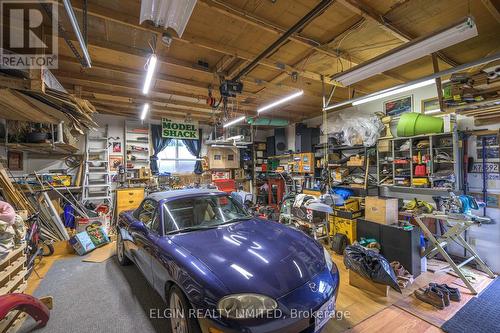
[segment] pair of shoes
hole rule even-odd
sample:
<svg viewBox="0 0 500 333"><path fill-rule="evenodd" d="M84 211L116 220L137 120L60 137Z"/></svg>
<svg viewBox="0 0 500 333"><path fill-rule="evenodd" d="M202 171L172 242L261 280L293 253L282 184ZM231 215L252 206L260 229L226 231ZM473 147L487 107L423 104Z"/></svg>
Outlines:
<svg viewBox="0 0 500 333"><path fill-rule="evenodd" d="M445 297L447 297L442 292L442 291L434 287L428 287L425 289L420 288L414 292L416 298L422 301L432 305L437 308L441 310L445 308ZM449 297L448 299L448 304L449 302Z"/></svg>
<svg viewBox="0 0 500 333"><path fill-rule="evenodd" d="M434 287L440 290L448 295L449 300L456 302L459 302L461 299L461 295L459 290L460 289L451 287L446 284L429 283L429 287Z"/></svg>
<svg viewBox="0 0 500 333"><path fill-rule="evenodd" d="M390 263L390 264L394 271L397 278L398 286L399 284L400 288L405 288L409 285L410 285L414 282L414 278L412 274L410 274L398 261L394 261Z"/></svg>

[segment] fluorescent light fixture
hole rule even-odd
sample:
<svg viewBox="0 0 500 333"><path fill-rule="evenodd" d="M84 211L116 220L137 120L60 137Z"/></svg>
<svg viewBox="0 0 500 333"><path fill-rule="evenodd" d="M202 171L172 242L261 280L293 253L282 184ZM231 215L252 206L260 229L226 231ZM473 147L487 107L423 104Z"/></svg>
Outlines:
<svg viewBox="0 0 500 333"><path fill-rule="evenodd" d="M466 17L458 23L423 37L411 41L372 59L364 64L356 66L351 69L333 76L332 79L340 83L345 86L348 86L391 69L405 64L466 40L478 35L477 27L472 17Z"/></svg>
<svg viewBox="0 0 500 333"><path fill-rule="evenodd" d="M431 79L432 80L427 80L422 82L410 85L400 88L388 91L369 97L361 99L357 101L353 101L352 104L354 106L367 103L376 100L397 94L415 89L426 86L431 85L435 83L435 80Z"/></svg>
<svg viewBox="0 0 500 333"><path fill-rule="evenodd" d="M245 116L241 116L241 117L236 118L229 122L223 125L224 128L231 126L235 124L244 120L245 118Z"/></svg>
<svg viewBox="0 0 500 333"><path fill-rule="evenodd" d="M281 99L263 107L260 108L256 111L259 113L270 109L276 106L284 103L288 101L303 95L303 90L300 90L300 91L288 96Z"/></svg>
<svg viewBox="0 0 500 333"><path fill-rule="evenodd" d="M148 95L152 81L153 76L157 62L157 57L154 53L149 59L147 66L147 72L146 77L144 83L143 89L142 91L144 95Z"/></svg>
<svg viewBox="0 0 500 333"><path fill-rule="evenodd" d="M244 136L242 135L237 135L235 136L229 137L225 140L231 141L230 140L236 141L240 141L243 140Z"/></svg>
<svg viewBox="0 0 500 333"><path fill-rule="evenodd" d="M335 104L323 107L323 111L327 111L333 109L346 105L352 104L362 100L390 92L393 92L397 90L402 91L405 90L399 90L410 86L414 87L424 82L433 82L436 78L445 76L475 67L481 65L500 60L500 52L483 58L464 64L441 71L437 73L431 74L409 82L382 90L368 95L348 100ZM450 80L446 80L445 82Z"/></svg>
<svg viewBox="0 0 500 333"><path fill-rule="evenodd" d="M176 31L180 39L186 27L186 26L196 4L197 0L142 0L141 3L140 20L140 24L147 20L149 20L153 22L155 26L162 26L164 29L171 28Z"/></svg>
<svg viewBox="0 0 500 333"><path fill-rule="evenodd" d="M147 104L144 104L141 115L140 119L143 120L145 119L150 107L149 103L145 103Z"/></svg>
<svg viewBox="0 0 500 333"><path fill-rule="evenodd" d="M429 110L424 113L426 114L432 114L441 112L441 109L432 109L434 110Z"/></svg>

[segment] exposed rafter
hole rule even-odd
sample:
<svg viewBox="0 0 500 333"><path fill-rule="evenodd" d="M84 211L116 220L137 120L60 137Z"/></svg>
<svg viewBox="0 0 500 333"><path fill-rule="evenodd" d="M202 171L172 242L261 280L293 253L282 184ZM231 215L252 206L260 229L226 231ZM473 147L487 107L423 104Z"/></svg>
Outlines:
<svg viewBox="0 0 500 333"><path fill-rule="evenodd" d="M401 28L396 26L387 19L384 15L368 5L360 1L356 0L336 0L341 4L353 12L369 20L378 24L384 30L403 42L407 42L417 37ZM451 59L446 55L442 52L437 52L438 57L451 66L454 67L460 64Z"/></svg>

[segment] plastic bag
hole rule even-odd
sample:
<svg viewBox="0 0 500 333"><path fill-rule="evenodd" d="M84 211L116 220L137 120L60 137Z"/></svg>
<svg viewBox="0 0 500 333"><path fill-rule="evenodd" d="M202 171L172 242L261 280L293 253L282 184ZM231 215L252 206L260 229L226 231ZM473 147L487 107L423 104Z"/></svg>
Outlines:
<svg viewBox="0 0 500 333"><path fill-rule="evenodd" d="M361 145L368 147L375 145L381 133L386 128L377 116L366 116L344 117L340 114L339 121L334 122L333 126L329 127L329 132L333 132L333 137L342 145L348 146Z"/></svg>
<svg viewBox="0 0 500 333"><path fill-rule="evenodd" d="M381 255L356 244L357 245L346 246L344 253L344 263L346 267L367 278L375 282L390 286L392 288L401 293L401 290L397 282L397 278L387 259Z"/></svg>

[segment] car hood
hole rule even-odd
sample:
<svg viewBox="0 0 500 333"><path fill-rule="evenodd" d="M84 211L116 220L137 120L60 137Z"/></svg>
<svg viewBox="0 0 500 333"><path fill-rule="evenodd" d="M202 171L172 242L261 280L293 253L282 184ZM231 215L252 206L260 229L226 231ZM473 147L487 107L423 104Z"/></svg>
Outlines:
<svg viewBox="0 0 500 333"><path fill-rule="evenodd" d="M302 285L311 279L315 275L325 268L323 250L318 243L300 231L291 228L278 223L257 219L253 219L221 227L207 230L189 232L172 236L172 241L184 248L201 261L217 276L232 293L243 293L247 292L263 294L277 298Z"/></svg>

